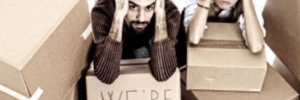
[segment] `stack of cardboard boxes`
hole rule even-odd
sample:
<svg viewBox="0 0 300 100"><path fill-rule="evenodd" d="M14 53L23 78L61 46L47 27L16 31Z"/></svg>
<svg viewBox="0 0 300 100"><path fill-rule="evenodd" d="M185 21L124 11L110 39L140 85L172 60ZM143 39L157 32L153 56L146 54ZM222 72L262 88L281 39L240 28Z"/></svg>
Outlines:
<svg viewBox="0 0 300 100"><path fill-rule="evenodd" d="M88 11L87 0L48 0L44 1L34 0L19 1L11 0L0 0L0 10L1 14L0 19L0 75L0 85L4 87L0 87L0 100L11 100L29 98L33 97L42 100L64 100L71 91L81 76L82 70L90 63L88 60L88 55L92 41L91 31L85 31L88 27L90 23L90 19ZM35 94L42 94L37 97L34 96L37 89L41 89ZM4 90L9 89L10 91Z"/></svg>
<svg viewBox="0 0 300 100"><path fill-rule="evenodd" d="M208 23L208 28L205 32L203 37L198 45L192 45L188 46L187 65L187 89L215 90L220 90L243 91L250 91L257 92L261 91L263 83L267 69L267 65L264 51L257 54L252 54L247 48L241 35L241 32L237 24L213 23Z"/></svg>
<svg viewBox="0 0 300 100"><path fill-rule="evenodd" d="M87 99L90 100L100 100L98 99L107 100L112 100L116 99L121 100L181 100L180 89L180 73L178 69L176 71L167 81L161 82L156 81L152 75L148 64L149 59L136 59L132 60L121 60L120 74L118 78L111 84L106 84L102 82L94 75L94 71L93 67L90 68L86 77Z"/></svg>
<svg viewBox="0 0 300 100"><path fill-rule="evenodd" d="M193 46L188 46L188 56L187 71L182 73L182 97L187 100L258 100L296 100L298 96L297 92L271 67L267 67L264 50L257 54L251 54L245 45L246 44L241 43L242 37L238 36L241 32L236 30L239 30L237 24L223 23L209 23L208 28L205 32L204 36L199 45ZM211 91L213 90L219 90L217 91ZM237 92L239 91L245 91L243 92Z"/></svg>

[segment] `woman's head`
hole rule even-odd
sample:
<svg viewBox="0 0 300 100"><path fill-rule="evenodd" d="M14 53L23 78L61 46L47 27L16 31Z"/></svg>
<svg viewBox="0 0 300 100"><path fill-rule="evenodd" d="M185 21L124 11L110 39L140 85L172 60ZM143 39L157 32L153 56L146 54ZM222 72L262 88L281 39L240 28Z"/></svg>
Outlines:
<svg viewBox="0 0 300 100"><path fill-rule="evenodd" d="M225 21L230 22L236 22L241 14L243 13L242 0L213 0L213 4L212 2L210 7L209 14L209 18L217 19L217 15L216 14L220 12L221 8L222 9L234 8L231 10L233 10L230 14L230 18L229 18Z"/></svg>
<svg viewBox="0 0 300 100"><path fill-rule="evenodd" d="M238 0L214 0L214 3L221 9L227 9L235 6Z"/></svg>

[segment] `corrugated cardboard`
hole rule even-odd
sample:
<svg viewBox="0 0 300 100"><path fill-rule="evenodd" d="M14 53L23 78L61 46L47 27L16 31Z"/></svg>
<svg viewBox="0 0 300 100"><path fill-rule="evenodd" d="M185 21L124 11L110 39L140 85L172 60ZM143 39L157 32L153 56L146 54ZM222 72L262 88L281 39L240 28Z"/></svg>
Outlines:
<svg viewBox="0 0 300 100"><path fill-rule="evenodd" d="M281 62L279 58L275 57L277 58L275 59L273 64L272 67L274 67L278 72L291 86L299 93L300 93L300 81L298 81L295 75L291 73L291 71Z"/></svg>
<svg viewBox="0 0 300 100"><path fill-rule="evenodd" d="M265 25L264 25L267 31L266 42L278 57L295 76L298 81L299 82L294 82L290 84L296 84L298 85L293 85L296 90L300 93L300 87L299 89L300 83L300 52L299 54L300 48L300 28L299 30L300 22L300 1L298 0L291 1L287 2L280 0L267 0L267 2L264 10L263 15L265 21ZM291 79L285 78L289 81L295 79Z"/></svg>
<svg viewBox="0 0 300 100"><path fill-rule="evenodd" d="M205 32L204 38L201 41L199 45L193 46L188 46L188 57L187 66L188 64L187 73L187 89L215 90L245 91L250 91L257 92L261 91L263 83L267 69L267 64L265 58L265 53L263 49L262 52L253 55L245 45L241 36L240 30L237 24L223 23L209 23L208 28Z"/></svg>
<svg viewBox="0 0 300 100"><path fill-rule="evenodd" d="M181 75L182 83L181 88L182 86L182 94L183 100L297 100L298 94L280 75L276 70L269 66L268 69L263 87L262 91L259 93L247 92L243 92L223 91L219 91L191 90L185 90L186 76L186 72L182 72Z"/></svg>
<svg viewBox="0 0 300 100"><path fill-rule="evenodd" d="M149 59L142 59L138 60L126 60L121 61L121 65L122 65L120 68L121 72L118 78L113 83L109 85L101 82L93 73L93 68L90 68L86 77L87 93L87 99L90 100L97 100L101 99L106 100L111 100L109 99L118 100L180 100L180 73L178 69L176 71L167 81L163 82L157 82L152 75L150 70L148 64L147 65ZM141 64L139 64L135 61L137 61ZM135 64L130 64L132 62Z"/></svg>
<svg viewBox="0 0 300 100"><path fill-rule="evenodd" d="M80 78L82 69L88 64L87 57L92 40L92 36L88 36L85 40L81 35L88 26L90 22L86 0L45 0L47 1L31 0L20 1L12 0L0 0L0 10L1 14L0 19L0 74L0 84L30 98L39 86L44 91L40 100L50 99L51 100L62 100L78 80ZM0 100L10 100L14 98L0 92Z"/></svg>
<svg viewBox="0 0 300 100"><path fill-rule="evenodd" d="M78 92L77 83L76 86L74 86L71 90L69 94L68 92L68 94L64 100L79 100L78 97Z"/></svg>

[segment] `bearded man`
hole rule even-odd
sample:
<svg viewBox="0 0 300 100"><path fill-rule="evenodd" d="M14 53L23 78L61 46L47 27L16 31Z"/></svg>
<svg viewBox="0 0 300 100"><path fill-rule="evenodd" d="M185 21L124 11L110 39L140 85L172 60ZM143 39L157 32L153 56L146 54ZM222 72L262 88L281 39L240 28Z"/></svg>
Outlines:
<svg viewBox="0 0 300 100"><path fill-rule="evenodd" d="M94 71L99 80L110 85L117 78L120 72L120 60L123 59L146 58L151 58L149 64L151 72L154 77L157 81L164 81L173 75L178 66L176 56L175 45L177 41L176 37L178 33L180 21L180 14L173 2L169 0L99 0L95 5L92 11L92 25L94 33L94 42L96 45L96 49L94 61Z"/></svg>

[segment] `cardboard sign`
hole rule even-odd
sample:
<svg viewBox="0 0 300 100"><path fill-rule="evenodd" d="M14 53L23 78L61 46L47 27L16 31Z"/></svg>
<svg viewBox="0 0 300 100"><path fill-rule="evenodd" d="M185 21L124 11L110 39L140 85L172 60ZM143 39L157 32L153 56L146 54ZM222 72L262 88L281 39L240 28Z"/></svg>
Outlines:
<svg viewBox="0 0 300 100"><path fill-rule="evenodd" d="M90 100L181 100L180 95L180 73L178 69L176 71L167 81L161 82L156 81L152 75L150 71L149 67L147 63L149 59L143 60L147 62L145 62L141 64L137 64L136 60L130 60L122 61L123 65L121 65L120 70L121 68L121 72L119 76L111 85L103 83L93 74L93 68L90 68L86 77L87 93L87 99ZM128 64L131 62L135 64L132 65Z"/></svg>
<svg viewBox="0 0 300 100"><path fill-rule="evenodd" d="M208 27L203 38L198 45L192 45L188 46L187 65L187 89L216 90L242 91L260 92L261 90L267 69L267 64L265 58L265 54L264 50L256 54L252 54L247 48L241 35L241 31L238 27L238 24L226 23L208 23Z"/></svg>

